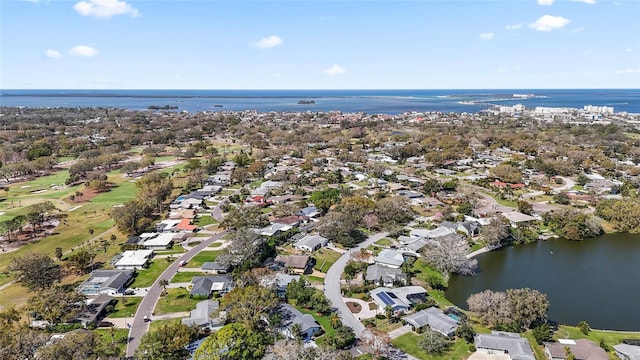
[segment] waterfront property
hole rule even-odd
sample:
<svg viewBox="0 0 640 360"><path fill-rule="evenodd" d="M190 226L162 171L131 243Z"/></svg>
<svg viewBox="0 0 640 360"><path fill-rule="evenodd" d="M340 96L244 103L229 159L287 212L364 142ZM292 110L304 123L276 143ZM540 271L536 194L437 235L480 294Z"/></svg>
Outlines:
<svg viewBox="0 0 640 360"><path fill-rule="evenodd" d="M545 353L548 358L554 360L562 360L567 359L567 353L566 349L568 348L573 355L575 360L608 360L609 358L606 352L596 343L586 339L578 339L574 340L568 339L559 339L558 342L544 342Z"/></svg>
<svg viewBox="0 0 640 360"><path fill-rule="evenodd" d="M450 337L454 335L456 330L458 327L458 321L455 319L445 314L439 309L435 307L431 307L403 317L402 319L405 323L410 324L414 331L421 332L423 328L427 326L445 336Z"/></svg>
<svg viewBox="0 0 640 360"><path fill-rule="evenodd" d="M491 334L479 334L474 337L474 343L478 352L486 354L503 354L512 360L535 360L535 357L528 340L515 333L496 331L492 331Z"/></svg>
<svg viewBox="0 0 640 360"><path fill-rule="evenodd" d="M427 291L422 286L404 286L406 287L392 288L379 287L370 291L370 295L378 307L378 311L384 313L388 305L394 312L407 312L415 305L426 302Z"/></svg>

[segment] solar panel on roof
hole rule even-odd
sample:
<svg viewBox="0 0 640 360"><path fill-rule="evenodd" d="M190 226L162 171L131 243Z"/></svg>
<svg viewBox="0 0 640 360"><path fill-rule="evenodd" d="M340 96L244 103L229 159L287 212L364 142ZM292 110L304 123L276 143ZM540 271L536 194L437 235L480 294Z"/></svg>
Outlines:
<svg viewBox="0 0 640 360"><path fill-rule="evenodd" d="M390 298L388 294L384 292L382 292L377 294L377 296L382 300L384 304L389 305L393 305L394 303L394 301Z"/></svg>

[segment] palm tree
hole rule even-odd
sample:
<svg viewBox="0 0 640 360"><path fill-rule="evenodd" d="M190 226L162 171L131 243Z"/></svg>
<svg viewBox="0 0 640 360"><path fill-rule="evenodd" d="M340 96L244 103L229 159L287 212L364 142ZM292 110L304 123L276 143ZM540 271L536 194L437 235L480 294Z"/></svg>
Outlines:
<svg viewBox="0 0 640 360"><path fill-rule="evenodd" d="M338 313L334 312L332 312L329 319L330 321L330 326L334 329L336 329L342 326L343 325Z"/></svg>
<svg viewBox="0 0 640 360"><path fill-rule="evenodd" d="M163 287L163 292L165 296L165 301L168 301L168 296L167 298L168 293L167 293L166 289L169 284L169 281L165 279L161 279L160 281L159 279L159 285Z"/></svg>

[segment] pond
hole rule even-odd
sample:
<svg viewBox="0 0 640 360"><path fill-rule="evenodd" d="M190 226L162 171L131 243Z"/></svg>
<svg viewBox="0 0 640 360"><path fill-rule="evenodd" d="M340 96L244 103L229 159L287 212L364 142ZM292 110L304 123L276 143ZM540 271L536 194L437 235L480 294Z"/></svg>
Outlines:
<svg viewBox="0 0 640 360"><path fill-rule="evenodd" d="M549 319L563 324L574 325L581 321L587 321L592 328L636 331L640 331L640 234L609 234L577 242L560 239L547 240L532 244L511 246L479 255L480 273L473 277L452 275L446 297L460 307L467 309L466 299L472 294L488 289L495 291L503 291L510 288L532 288L546 294L550 303Z"/></svg>

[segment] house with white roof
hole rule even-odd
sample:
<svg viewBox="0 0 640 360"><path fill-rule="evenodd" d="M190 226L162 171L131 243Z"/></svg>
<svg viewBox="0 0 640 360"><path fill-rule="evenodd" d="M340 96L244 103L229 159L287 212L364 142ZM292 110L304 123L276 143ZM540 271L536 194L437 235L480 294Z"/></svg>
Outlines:
<svg viewBox="0 0 640 360"><path fill-rule="evenodd" d="M390 249L384 249L374 258L374 262L379 265L386 266L392 268L400 268L405 260L402 252L396 250Z"/></svg>
<svg viewBox="0 0 640 360"><path fill-rule="evenodd" d="M149 263L151 258L153 257L154 251L149 249L143 250L131 250L125 251L117 256L114 264L114 268L119 269L140 269L146 267Z"/></svg>
<svg viewBox="0 0 640 360"><path fill-rule="evenodd" d="M625 339L622 343L614 345L613 347L617 356L622 360L640 360L640 340L635 340L639 345L627 344Z"/></svg>
<svg viewBox="0 0 640 360"><path fill-rule="evenodd" d="M143 240L142 245L148 249L154 249L159 250L166 249L173 245L175 237L174 233L144 233L139 236Z"/></svg>
<svg viewBox="0 0 640 360"><path fill-rule="evenodd" d="M295 249L301 250L309 252L312 252L318 249L327 245L328 243L328 239L322 236L318 235L306 235L295 243L294 246Z"/></svg>

